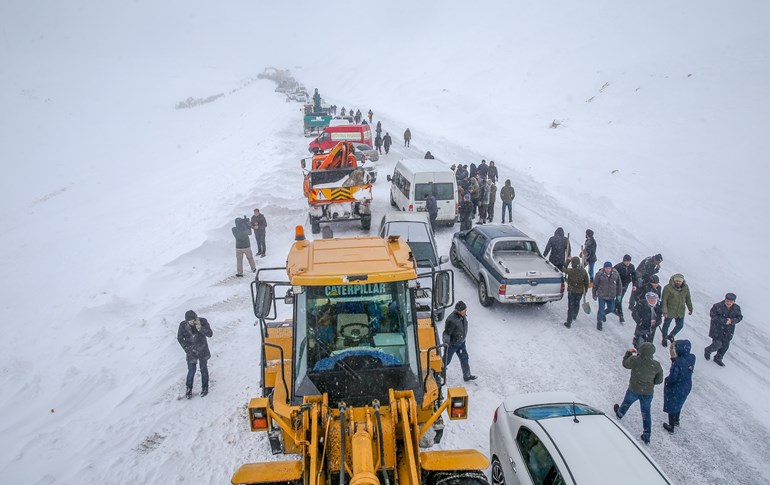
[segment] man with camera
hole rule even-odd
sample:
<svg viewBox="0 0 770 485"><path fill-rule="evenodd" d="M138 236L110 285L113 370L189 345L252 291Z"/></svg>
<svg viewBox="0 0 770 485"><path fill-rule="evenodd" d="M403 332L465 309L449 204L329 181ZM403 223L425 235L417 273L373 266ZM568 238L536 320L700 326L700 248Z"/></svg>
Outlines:
<svg viewBox="0 0 770 485"><path fill-rule="evenodd" d="M207 365L207 361L211 356L207 342L207 337L213 337L213 332L206 318L198 317L195 311L189 309L185 315L185 320L179 323L177 339L180 345L186 353L186 359L188 367L188 372L186 380L186 399L192 398L192 388L197 365L199 362L201 374L202 384L201 398L208 394L209 377Z"/></svg>
<svg viewBox="0 0 770 485"><path fill-rule="evenodd" d="M237 268L236 277L243 277L243 256L246 256L252 272L256 272L256 267L255 262L251 253L250 244L250 238L251 230L249 218L245 216L242 218L235 218L235 226L231 229L236 243L236 254Z"/></svg>

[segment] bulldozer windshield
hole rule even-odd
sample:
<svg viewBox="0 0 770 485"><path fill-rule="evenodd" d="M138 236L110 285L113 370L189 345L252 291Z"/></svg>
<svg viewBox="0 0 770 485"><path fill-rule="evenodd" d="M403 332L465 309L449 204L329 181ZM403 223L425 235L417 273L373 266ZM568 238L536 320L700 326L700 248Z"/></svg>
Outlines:
<svg viewBox="0 0 770 485"><path fill-rule="evenodd" d="M397 282L305 287L303 292L296 295L296 334L294 378L295 398L301 400L303 396L329 393L329 403L335 403L342 398L349 404L369 402L374 399L386 400L390 388L404 389L419 388L420 375L412 294L405 281Z"/></svg>

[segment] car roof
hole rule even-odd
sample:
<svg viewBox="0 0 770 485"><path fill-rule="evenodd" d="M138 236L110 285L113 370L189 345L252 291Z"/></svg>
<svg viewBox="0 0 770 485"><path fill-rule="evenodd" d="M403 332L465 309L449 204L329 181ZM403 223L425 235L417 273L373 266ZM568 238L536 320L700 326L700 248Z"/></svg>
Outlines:
<svg viewBox="0 0 770 485"><path fill-rule="evenodd" d="M637 442L621 429L619 425L605 415L579 415L577 423L569 416L537 420L550 437L567 464L569 471L561 469L562 475L572 474L575 483L616 483L645 485L650 484L666 484L670 482L663 472L641 448Z"/></svg>
<svg viewBox="0 0 770 485"><path fill-rule="evenodd" d="M386 212L383 218L382 223L383 224L390 222L416 222L420 223L429 224L429 219L427 213L421 213L401 211L390 211Z"/></svg>
<svg viewBox="0 0 770 485"><path fill-rule="evenodd" d="M485 235L490 239L502 237L518 237L531 239L529 236L514 226L501 224L487 224L480 226L475 226L473 229Z"/></svg>
<svg viewBox="0 0 770 485"><path fill-rule="evenodd" d="M445 163L437 159L401 159L398 163L411 172L431 172L440 171L442 172L447 171L451 172L450 167Z"/></svg>

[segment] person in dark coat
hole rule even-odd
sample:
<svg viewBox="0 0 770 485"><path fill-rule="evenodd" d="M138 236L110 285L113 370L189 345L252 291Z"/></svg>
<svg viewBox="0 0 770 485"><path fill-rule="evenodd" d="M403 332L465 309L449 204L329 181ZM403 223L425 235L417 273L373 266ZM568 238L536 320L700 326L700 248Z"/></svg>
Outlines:
<svg viewBox="0 0 770 485"><path fill-rule="evenodd" d="M592 288L593 299L598 300L597 323L597 330L602 330L603 322L606 322L606 313L613 313L617 298L620 294L622 287L619 274L613 267L612 263L608 261L603 264L603 268L595 275Z"/></svg>
<svg viewBox="0 0 770 485"><path fill-rule="evenodd" d="M237 268L236 277L243 277L243 257L245 256L247 259L251 268L252 272L256 271L256 266L250 248L250 241L251 229L249 219L244 216L243 218L236 218L232 230L236 245L236 256Z"/></svg>
<svg viewBox="0 0 770 485"><path fill-rule="evenodd" d="M380 135L382 131L381 124L381 123L379 120L378 123L376 125L376 130L375 130L377 135Z"/></svg>
<svg viewBox="0 0 770 485"><path fill-rule="evenodd" d="M645 295L650 292L656 293L661 301L662 303L662 287L660 284L658 275L652 275L648 283L644 285L640 288L637 288L635 293L639 296L638 297L635 304L643 303L645 299Z"/></svg>
<svg viewBox="0 0 770 485"><path fill-rule="evenodd" d="M500 191L500 197L502 204L502 222L505 223L505 218L506 210L507 208L508 214L509 222L512 222L512 203L515 197L515 191L511 184L510 179L506 179L504 187Z"/></svg>
<svg viewBox="0 0 770 485"><path fill-rule="evenodd" d="M477 168L476 164L472 162L470 165L469 172L469 177L472 178L476 177L477 173Z"/></svg>
<svg viewBox="0 0 770 485"><path fill-rule="evenodd" d="M467 312L467 305L462 301L458 301L453 312L449 315L445 321L445 328L442 337L442 341L447 347L445 355L445 367L448 367L455 352L460 360L464 381L476 380L476 376L472 375L469 364L469 359L466 347L466 340L468 331Z"/></svg>
<svg viewBox="0 0 770 485"><path fill-rule="evenodd" d="M649 444L651 433L651 404L654 393L654 386L663 382L663 371L660 363L653 358L655 351L655 345L646 341L640 348L637 355L637 349L628 349L623 358L623 367L631 370L629 385L622 403L613 405L617 419L622 419L625 414L632 404L638 400L641 408L643 423L643 431L641 438L645 444Z"/></svg>
<svg viewBox="0 0 770 485"><path fill-rule="evenodd" d="M727 351L735 331L735 327L743 318L741 311L740 306L735 303L736 297L735 293L727 293L724 300L713 305L710 311L710 315L711 319L710 324L709 337L712 338L712 343L704 349L704 356L706 360L710 360L711 353L716 352L713 361L724 368L723 358Z"/></svg>
<svg viewBox="0 0 770 485"><path fill-rule="evenodd" d="M662 318L662 307L658 294L651 291L646 294L644 302L638 302L632 313L632 317L636 324L633 340L633 347L639 349L644 342L653 342L655 333L657 326L661 324Z"/></svg>
<svg viewBox="0 0 770 485"><path fill-rule="evenodd" d="M404 133L403 138L404 136L404 146L406 147L410 146L410 142L412 137L411 132L409 128L407 128Z"/></svg>
<svg viewBox="0 0 770 485"><path fill-rule="evenodd" d="M202 385L201 398L208 394L209 376L207 362L211 356L207 342L207 337L213 337L213 332L207 319L198 317L196 313L192 310L188 310L185 314L185 320L179 323L177 338L178 342L185 352L188 369L186 381L186 399L192 398L192 389L197 365L199 362L201 373Z"/></svg>
<svg viewBox="0 0 770 485"><path fill-rule="evenodd" d="M691 342L687 340L675 341L672 336L670 351L672 361L669 374L664 381L664 400L663 411L668 414L669 423L663 423L663 427L670 433L674 433L675 427L679 426L681 410L692 388L692 376L696 358L691 352Z"/></svg>
<svg viewBox="0 0 770 485"><path fill-rule="evenodd" d="M389 153L389 149L392 144L392 140L388 132L386 132L386 134L383 138L383 147L385 151L386 155L387 154Z"/></svg>
<svg viewBox="0 0 770 485"><path fill-rule="evenodd" d="M489 168L485 160L482 160L480 164L477 168L477 172L481 179L486 179L488 175L488 170Z"/></svg>
<svg viewBox="0 0 770 485"><path fill-rule="evenodd" d="M425 194L426 208L430 220L431 228L435 230L435 225L438 214L438 208L437 201L435 195L431 192Z"/></svg>
<svg viewBox="0 0 770 485"><path fill-rule="evenodd" d="M561 271L563 271L566 258L569 256L567 251L569 244L568 238L564 234L563 228L558 227L551 238L548 241L542 256L548 257L549 261Z"/></svg>
<svg viewBox="0 0 770 485"><path fill-rule="evenodd" d="M254 209L254 214L251 218L251 224L254 231L256 243L257 243L257 253L254 255L265 257L266 249L265 241L267 224L265 216L258 209Z"/></svg>
<svg viewBox="0 0 770 485"><path fill-rule="evenodd" d="M498 181L499 177L498 170L496 166L495 165L494 161L490 161L488 170L487 177L491 179L496 183Z"/></svg>
<svg viewBox="0 0 770 485"><path fill-rule="evenodd" d="M593 283L594 271L594 266L597 259L596 253L597 249L597 244L594 235L594 231L590 229L587 229L585 234L586 238L583 249L584 265L588 266L588 272L591 283Z"/></svg>
<svg viewBox="0 0 770 485"><path fill-rule="evenodd" d="M382 147L383 141L378 131L374 141L375 147L378 153L382 155Z"/></svg>
<svg viewBox="0 0 770 485"><path fill-rule="evenodd" d="M496 200L497 196L497 186L491 178L488 178L489 190L489 203L487 207L487 222L492 223L494 217Z"/></svg>
<svg viewBox="0 0 770 485"><path fill-rule="evenodd" d="M460 205L460 231L470 230L472 226L474 207L471 196L468 192L463 195L463 199Z"/></svg>
<svg viewBox="0 0 770 485"><path fill-rule="evenodd" d="M572 323L577 317L579 313L580 301L587 293L589 286L589 278L585 269L580 266L580 258L576 256L571 258L571 268L564 270L567 282L568 302L568 313L567 320L564 324L565 327L570 328Z"/></svg>
<svg viewBox="0 0 770 485"><path fill-rule="evenodd" d="M435 159L435 158L431 153L430 151L427 151L424 157L424 159Z"/></svg>
<svg viewBox="0 0 770 485"><path fill-rule="evenodd" d="M615 313L619 316L619 320L622 324L625 321L622 306L622 300L629 286L632 286L635 281L635 268L631 261L631 256L627 254L623 256L622 262L615 265L614 268L619 274L621 278L622 289L620 297L619 296L615 309Z"/></svg>
<svg viewBox="0 0 770 485"><path fill-rule="evenodd" d="M645 287L650 280L652 276L658 273L663 259L661 254L658 254L644 258L636 268L636 279L632 288L632 292L631 299L629 303L629 309L633 310L633 306L639 301L643 299L646 292Z"/></svg>

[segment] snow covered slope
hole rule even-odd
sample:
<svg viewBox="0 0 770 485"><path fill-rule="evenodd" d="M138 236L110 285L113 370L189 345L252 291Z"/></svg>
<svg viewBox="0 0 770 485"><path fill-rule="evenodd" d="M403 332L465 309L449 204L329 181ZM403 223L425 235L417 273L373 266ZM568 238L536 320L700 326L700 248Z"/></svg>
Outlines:
<svg viewBox="0 0 770 485"><path fill-rule="evenodd" d="M764 2L652 2L630 6L607 1L499 2L471 9L467 2L362 4L349 2L321 12L316 2L228 2L225 6L192 2L77 2L10 1L0 3L0 213L3 332L0 348L0 476L9 483L225 483L240 462L272 459L265 436L248 433L244 405L257 392L259 343L249 303L248 280L233 279L232 220L259 206L269 219L268 255L259 266L282 266L294 225L307 222L298 160L307 154L299 106L273 93L273 84L255 77L267 65L291 69L297 78L339 105L373 111L397 144L381 162L375 193L375 222L388 209L385 175L401 156L420 157L427 149L449 163L493 160L516 187L515 223L542 243L560 225L579 243L585 227L596 230L600 260L618 261L626 251L637 260L659 251L664 254L663 279L676 271L686 274L697 307L683 331L697 353L707 344L708 308L728 291L735 291L745 316L722 369L699 358L694 388L674 437L661 431L662 391L654 399L652 455L680 483L770 483L770 422L767 354L770 340L762 319L763 277L757 259L770 235L762 214L768 205L763 139L768 130L770 50L766 25L770 7ZM600 334L585 315L568 332L562 325L565 301L539 308L480 308L469 277L457 273L457 297L469 303L471 366L480 379L469 387L473 406L470 420L448 427L442 448L473 445L485 451L491 414L506 393L565 388L607 411L621 399L628 378L619 361L634 329L610 319ZM185 357L175 341L176 326L190 307L212 321L211 393L204 399L182 400ZM641 432L637 407L622 422L631 432ZM411 150L400 147L400 135L408 125L414 136ZM441 253L447 254L451 229L438 234ZM353 224L335 230L342 235L362 234ZM449 368L450 386L459 384L459 369ZM193 97L192 108L174 107Z"/></svg>

